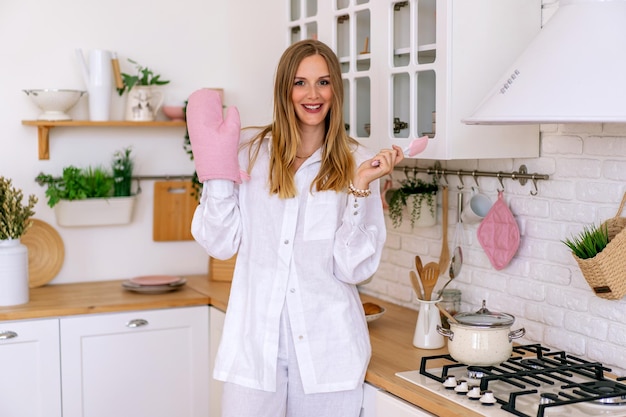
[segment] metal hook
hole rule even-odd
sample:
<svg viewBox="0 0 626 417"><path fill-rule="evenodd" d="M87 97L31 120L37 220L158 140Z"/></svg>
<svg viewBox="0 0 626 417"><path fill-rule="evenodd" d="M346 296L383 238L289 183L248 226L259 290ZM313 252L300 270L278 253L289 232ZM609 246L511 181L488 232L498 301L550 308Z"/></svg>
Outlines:
<svg viewBox="0 0 626 417"><path fill-rule="evenodd" d="M406 165L403 170L406 178L407 180L409 179L408 172L408 168Z"/></svg>
<svg viewBox="0 0 626 417"><path fill-rule="evenodd" d="M537 179L534 173L531 178L531 179L533 183L534 190L532 190L530 191L530 195L535 196L538 194Z"/></svg>
<svg viewBox="0 0 626 417"><path fill-rule="evenodd" d="M505 189L505 185L504 187L502 173L501 171L497 173L497 177L502 188L503 189L499 191L504 191Z"/></svg>
<svg viewBox="0 0 626 417"><path fill-rule="evenodd" d="M461 171L457 171L456 175L458 176L459 180L461 185L457 187L458 190L462 190L464 189L464 185L463 178L462 179Z"/></svg>
<svg viewBox="0 0 626 417"><path fill-rule="evenodd" d="M475 170L471 172L473 173L471 174L474 180L474 182L477 188L480 188L477 178L477 171Z"/></svg>
<svg viewBox="0 0 626 417"><path fill-rule="evenodd" d="M441 184L447 187L449 186L449 182L445 173L445 169L444 172L443 170L441 176L445 182L445 184Z"/></svg>

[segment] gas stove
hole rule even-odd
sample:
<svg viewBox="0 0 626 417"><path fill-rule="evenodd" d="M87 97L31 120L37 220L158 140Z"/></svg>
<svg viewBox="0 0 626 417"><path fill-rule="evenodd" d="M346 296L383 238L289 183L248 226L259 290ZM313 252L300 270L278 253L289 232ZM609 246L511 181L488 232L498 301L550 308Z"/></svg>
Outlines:
<svg viewBox="0 0 626 417"><path fill-rule="evenodd" d="M400 372L396 375L480 414L491 417L588 417L592 416L615 417L626 417L626 384L621 382L626 378L612 379L604 374L610 370L599 363L586 361L561 351L553 351L538 344L515 346L511 358L497 366L468 366L455 361L449 354L423 357L419 371Z"/></svg>

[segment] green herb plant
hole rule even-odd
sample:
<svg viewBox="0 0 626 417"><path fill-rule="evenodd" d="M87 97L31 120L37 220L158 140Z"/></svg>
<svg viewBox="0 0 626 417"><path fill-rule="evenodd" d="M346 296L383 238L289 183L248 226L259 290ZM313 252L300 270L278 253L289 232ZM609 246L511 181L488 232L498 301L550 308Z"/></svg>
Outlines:
<svg viewBox="0 0 626 417"><path fill-rule="evenodd" d="M34 214L34 207L38 200L34 194L29 196L27 205L22 205L23 195L22 190L14 188L11 180L0 176L0 240L18 239L31 227L32 223L30 219Z"/></svg>
<svg viewBox="0 0 626 417"><path fill-rule="evenodd" d="M132 178L133 164L130 148L115 152L112 165L112 171L100 166L96 167L79 168L72 165L65 167L60 178L41 173L34 179L40 186L48 186L45 193L48 198L47 204L52 208L61 200L79 200L89 198L102 198L130 196L130 182Z"/></svg>
<svg viewBox="0 0 626 417"><path fill-rule="evenodd" d="M593 225L588 225L578 235L562 241L566 245L570 248L574 255L581 259L589 259L594 257L602 251L609 243L609 238L608 227L604 225L597 226Z"/></svg>
<svg viewBox="0 0 626 417"><path fill-rule="evenodd" d="M403 220L403 210L410 205L410 218L411 226L414 227L415 223L421 216L422 203L425 199L429 208L431 215L435 215L435 197L439 188L434 177L432 182L427 182L421 179L414 177L410 178L408 177L400 182L401 187L392 192L389 202L389 215L395 229L400 226Z"/></svg>
<svg viewBox="0 0 626 417"><path fill-rule="evenodd" d="M164 85L169 83L169 80L161 80L159 74L155 75L153 71L147 67L141 65L132 59L128 59L128 61L135 65L136 72L135 74L121 73L122 79L125 87L116 89L121 97L125 92L129 91L136 85L140 86L159 85Z"/></svg>

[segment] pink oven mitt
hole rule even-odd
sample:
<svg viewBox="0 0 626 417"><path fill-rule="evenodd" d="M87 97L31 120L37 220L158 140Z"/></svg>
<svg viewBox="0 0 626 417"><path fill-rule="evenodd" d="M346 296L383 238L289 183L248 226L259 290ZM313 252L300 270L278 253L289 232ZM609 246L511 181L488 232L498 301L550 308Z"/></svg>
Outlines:
<svg viewBox="0 0 626 417"><path fill-rule="evenodd" d="M238 161L238 149L240 134L240 117L236 107L229 107L224 120L223 116L222 103L218 92L208 89L201 89L196 91L189 97L186 114L187 124L197 174L200 182L210 179L224 179L231 180L237 183L241 183L241 178Z"/></svg>
<svg viewBox="0 0 626 417"><path fill-rule="evenodd" d="M492 265L496 270L500 270L507 266L519 248L520 238L520 232L516 220L504 200L502 191L499 191L497 200L482 221L477 231L477 237Z"/></svg>

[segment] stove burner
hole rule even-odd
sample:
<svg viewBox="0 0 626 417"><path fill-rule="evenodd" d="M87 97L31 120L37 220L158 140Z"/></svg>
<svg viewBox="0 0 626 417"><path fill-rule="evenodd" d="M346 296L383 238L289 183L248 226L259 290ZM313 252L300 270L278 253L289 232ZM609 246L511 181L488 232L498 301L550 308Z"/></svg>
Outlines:
<svg viewBox="0 0 626 417"><path fill-rule="evenodd" d="M601 398L594 400L594 403L612 406L621 406L626 405L626 393L623 385L612 381L595 381L581 385L603 396L606 395L615 394L615 396L605 397L607 398Z"/></svg>
<svg viewBox="0 0 626 417"><path fill-rule="evenodd" d="M519 360L519 364L524 367L530 369L543 369L546 367L546 363L541 359L537 358L530 358L528 359L523 359Z"/></svg>
<svg viewBox="0 0 626 417"><path fill-rule="evenodd" d="M474 369L474 368L470 366L467 370L467 378L471 380L479 380L486 375L484 371L479 369Z"/></svg>

